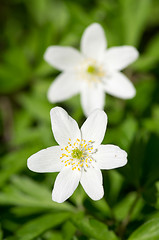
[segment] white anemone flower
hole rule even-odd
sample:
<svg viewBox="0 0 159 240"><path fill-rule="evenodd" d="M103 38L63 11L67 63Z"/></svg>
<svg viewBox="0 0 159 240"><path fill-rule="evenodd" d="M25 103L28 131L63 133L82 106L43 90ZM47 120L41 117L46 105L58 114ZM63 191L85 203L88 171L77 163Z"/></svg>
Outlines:
<svg viewBox="0 0 159 240"><path fill-rule="evenodd" d="M104 109L105 96L104 92L123 99L129 99L134 97L136 93L134 86L126 76L122 73L120 71L136 60L138 57L138 51L132 46L126 46L112 47L106 50L107 43L103 29L99 23L94 23L87 27L83 34L81 41L81 53L77 50L71 47L49 46L44 54L44 58L49 64L63 72L53 81L48 91L48 100L53 103L62 101L78 93L81 93L81 102L85 115L88 116L95 108Z"/></svg>
<svg viewBox="0 0 159 240"><path fill-rule="evenodd" d="M27 164L29 169L35 172L60 172L56 178L52 194L52 200L61 203L68 199L73 193L80 182L85 191L91 199L98 200L102 198L104 194L103 185L102 174L100 169L112 169L124 166L127 162L127 154L125 151L114 145L100 145L103 139L105 134L107 122L107 116L104 111L97 109L91 113L80 129L76 121L70 117L64 109L59 107L54 107L50 112L51 117L52 129L55 139L60 146L53 146L42 150L29 157Z"/></svg>

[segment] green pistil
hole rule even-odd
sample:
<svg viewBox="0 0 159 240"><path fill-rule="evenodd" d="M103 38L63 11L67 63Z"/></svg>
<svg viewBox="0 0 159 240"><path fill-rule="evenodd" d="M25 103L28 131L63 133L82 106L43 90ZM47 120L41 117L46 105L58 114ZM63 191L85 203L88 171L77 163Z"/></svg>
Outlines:
<svg viewBox="0 0 159 240"><path fill-rule="evenodd" d="M83 153L82 150L80 150L77 148L73 150L71 156L72 154L72 157L77 159L81 159Z"/></svg>
<svg viewBox="0 0 159 240"><path fill-rule="evenodd" d="M92 74L96 73L96 67L92 65L90 65L89 67L88 65L87 72L90 74Z"/></svg>

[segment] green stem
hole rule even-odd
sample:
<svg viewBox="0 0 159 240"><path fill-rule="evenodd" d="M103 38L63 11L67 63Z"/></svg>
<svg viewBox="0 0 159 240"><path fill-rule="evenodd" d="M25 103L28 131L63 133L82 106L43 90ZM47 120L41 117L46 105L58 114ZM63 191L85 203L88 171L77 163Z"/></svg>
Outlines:
<svg viewBox="0 0 159 240"><path fill-rule="evenodd" d="M132 214L138 201L139 201L141 195L139 194L141 193L137 193L137 195L132 204L127 215L124 220L123 220L119 226L117 231L119 236L121 237L122 240L125 233L128 223L129 224L131 217Z"/></svg>

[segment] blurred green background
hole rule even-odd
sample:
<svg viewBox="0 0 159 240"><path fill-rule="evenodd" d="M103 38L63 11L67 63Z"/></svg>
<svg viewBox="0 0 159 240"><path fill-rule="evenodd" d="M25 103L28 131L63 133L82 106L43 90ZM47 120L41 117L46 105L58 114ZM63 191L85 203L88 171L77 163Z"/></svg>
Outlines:
<svg viewBox="0 0 159 240"><path fill-rule="evenodd" d="M159 234L159 89L159 0L80 0L76 1L52 0L0 0L0 20L1 24L0 45L0 133L1 137L0 152L1 157L0 166L0 240L29 240L33 239L40 240L83 240L87 239L108 240L118 240L122 239L135 240L159 240ZM43 54L49 45L66 45L79 48L81 35L86 27L93 22L98 22L103 26L108 40L109 47L128 44L136 46L140 53L140 58L123 72L132 80L137 90L135 99L124 101L107 95L105 110L107 112L109 121L104 143L116 144L128 152L128 165L120 169L108 171L103 171L105 195L101 201L91 201L80 185L71 198L63 204L57 204L51 200L52 187L57 174L53 173L41 174L31 172L27 169L26 160L32 154L42 149L56 144L52 134L49 113L50 109L56 105L49 104L46 97L47 89L59 72L43 61ZM66 109L73 118L81 125L85 119L80 104L79 95L57 105Z"/></svg>

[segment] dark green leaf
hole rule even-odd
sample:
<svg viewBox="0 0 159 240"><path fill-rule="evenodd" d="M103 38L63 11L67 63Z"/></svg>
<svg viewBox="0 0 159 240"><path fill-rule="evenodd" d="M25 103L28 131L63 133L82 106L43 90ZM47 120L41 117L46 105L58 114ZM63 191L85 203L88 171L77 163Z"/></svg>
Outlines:
<svg viewBox="0 0 159 240"><path fill-rule="evenodd" d="M151 220L147 222L140 227L133 233L132 234L128 239L129 240L158 240L159 238L159 218L157 218L152 220Z"/></svg>
<svg viewBox="0 0 159 240"><path fill-rule="evenodd" d="M38 236L42 233L51 228L55 228L57 226L61 224L65 221L70 217L70 214L68 213L58 213L56 214L47 214L43 216L37 218L25 224L18 230L16 234L18 239L21 240L29 240L33 239Z"/></svg>

